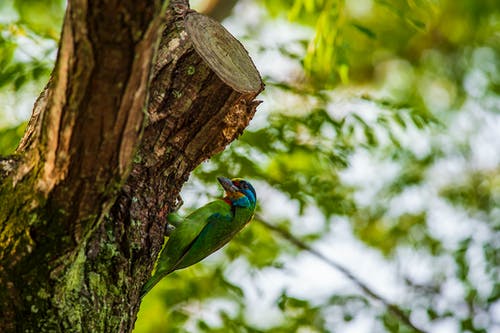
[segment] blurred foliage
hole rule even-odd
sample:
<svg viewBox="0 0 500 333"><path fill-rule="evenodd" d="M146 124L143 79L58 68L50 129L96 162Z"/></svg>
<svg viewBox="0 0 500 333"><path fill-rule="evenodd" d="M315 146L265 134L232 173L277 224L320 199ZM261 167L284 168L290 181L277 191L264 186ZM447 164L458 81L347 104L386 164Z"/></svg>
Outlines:
<svg viewBox="0 0 500 333"><path fill-rule="evenodd" d="M64 13L65 1L59 0L13 0L15 9L19 15L18 25L24 26L35 33L39 36L49 38L57 41L59 37L59 32L61 27Z"/></svg>
<svg viewBox="0 0 500 333"><path fill-rule="evenodd" d="M17 99L32 98L32 94L40 92L47 81L55 59L58 38L64 12L65 0L7 0L0 2L0 100L5 100L0 105L0 129L12 125L15 120L19 121L19 114L28 112L15 109L20 106L8 105L7 95L16 95Z"/></svg>
<svg viewBox="0 0 500 333"><path fill-rule="evenodd" d="M53 54L56 46L62 21L64 1L58 0L20 0L3 2L0 6L0 50L0 89L6 85L12 85L17 91L26 83L32 81L46 80L53 65Z"/></svg>
<svg viewBox="0 0 500 333"><path fill-rule="evenodd" d="M307 51L303 60L304 69L309 78L319 87L330 87L340 81L346 83L349 77L359 80L366 80L374 70L373 65L391 57L400 57L416 63L427 49L436 49L448 54L461 49L472 41L481 43L492 42L492 31L498 28L498 19L492 14L499 10L496 0L487 0L476 2L464 0L456 2L449 0L436 1L428 0L406 1L394 0L362 0L354 1L332 0L260 0L266 7L272 16L286 16L290 21L313 27L315 32L314 37L307 41Z"/></svg>
<svg viewBox="0 0 500 333"><path fill-rule="evenodd" d="M467 174L465 178L453 184L450 184L441 190L441 195L447 199L452 203L460 207L467 207L472 213L488 216L487 220L494 221L493 215L489 220L490 214L498 214L498 209L500 206L500 169L493 170L487 170L482 172L471 170L470 174Z"/></svg>
<svg viewBox="0 0 500 333"><path fill-rule="evenodd" d="M295 65L283 76L271 71L262 73L266 80L265 101L252 124L234 144L197 169L185 190L186 213L217 195L215 178L221 175L245 177L255 185L260 202L258 216L291 232L302 241L320 249L331 249L326 245L352 239L349 249L362 249L367 259L380 263L380 272L366 273L363 260L350 263L349 268L375 289L394 296L401 310L427 331L436 331L444 323L452 331L487 332L497 324L500 305L500 148L498 144L500 92L500 9L496 1L400 0L259 0L261 18L245 27L245 37L262 45L252 56L265 64L270 51L280 54L279 63ZM397 317L360 290L334 279L332 289L310 294L297 294L296 285L306 284L314 291L314 282L299 280L297 274L308 269L304 253L257 222L250 225L221 251L189 269L173 273L144 299L135 332L329 332L362 327L367 332L412 332ZM0 26L0 93L23 94L23 87L37 80L45 83L53 60L63 4L62 0L0 2ZM0 155L12 152L22 131L23 124L0 132ZM282 36L276 26L285 20L292 26L306 27L309 35ZM351 257L351 253L324 253L331 258ZM233 13L243 22L245 10Z"/></svg>
<svg viewBox="0 0 500 333"><path fill-rule="evenodd" d="M26 123L23 123L15 127L3 129L0 129L0 156L6 156L13 153L17 146L26 126Z"/></svg>

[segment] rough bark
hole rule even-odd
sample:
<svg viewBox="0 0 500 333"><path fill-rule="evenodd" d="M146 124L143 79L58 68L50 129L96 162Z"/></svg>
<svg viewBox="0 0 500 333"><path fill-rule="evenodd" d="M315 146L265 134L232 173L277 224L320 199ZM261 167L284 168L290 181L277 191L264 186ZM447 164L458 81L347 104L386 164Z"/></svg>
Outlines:
<svg viewBox="0 0 500 333"><path fill-rule="evenodd" d="M173 1L163 14L161 1L99 1L75 0L68 3L56 65L51 80L37 101L28 128L16 154L0 161L0 331L125 332L132 330L140 304L139 290L149 276L163 240L166 214L176 207L181 187L196 166L221 150L241 133L253 116L257 103L253 100L260 91L245 94L237 92L222 82L197 54L184 30L182 16L175 12L184 1Z"/></svg>

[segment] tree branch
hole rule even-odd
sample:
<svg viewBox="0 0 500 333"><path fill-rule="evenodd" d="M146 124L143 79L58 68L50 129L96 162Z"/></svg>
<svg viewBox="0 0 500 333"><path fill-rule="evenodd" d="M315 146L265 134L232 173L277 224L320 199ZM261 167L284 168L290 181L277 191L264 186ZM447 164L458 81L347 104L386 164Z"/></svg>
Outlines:
<svg viewBox="0 0 500 333"><path fill-rule="evenodd" d="M371 298L383 304L387 309L391 313L395 316L402 322L416 332L421 333L425 333L425 331L419 328L412 322L410 318L400 306L389 301L369 287L366 283L363 282L344 266L329 258L294 236L286 230L266 222L261 216L257 216L256 221L268 229L273 231L298 248L308 252L335 269L339 271Z"/></svg>

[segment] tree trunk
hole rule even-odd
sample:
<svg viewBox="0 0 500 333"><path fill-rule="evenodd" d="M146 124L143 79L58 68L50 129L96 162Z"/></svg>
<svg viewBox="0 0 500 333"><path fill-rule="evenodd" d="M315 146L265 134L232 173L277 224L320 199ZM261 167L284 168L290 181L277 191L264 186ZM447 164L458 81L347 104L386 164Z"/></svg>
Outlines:
<svg viewBox="0 0 500 333"><path fill-rule="evenodd" d="M241 93L224 83L198 54L184 28L185 1L172 1L165 10L161 0L139 1L103 1L74 0L68 2L56 64L51 79L36 102L30 123L16 153L0 161L0 332L45 332L131 332L140 305L139 291L151 272L164 238L165 216L177 207L179 191L193 169L235 139L249 123L258 104L254 99L263 88L259 78L257 91Z"/></svg>

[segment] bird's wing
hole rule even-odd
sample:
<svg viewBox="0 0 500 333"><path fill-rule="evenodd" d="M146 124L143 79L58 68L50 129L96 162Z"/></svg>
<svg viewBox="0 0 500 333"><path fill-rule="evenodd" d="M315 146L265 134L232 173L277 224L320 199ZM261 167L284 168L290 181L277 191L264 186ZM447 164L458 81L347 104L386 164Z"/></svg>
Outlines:
<svg viewBox="0 0 500 333"><path fill-rule="evenodd" d="M163 272L167 274L175 270L179 264L188 253L202 231L210 221L214 220L214 217L227 216L231 219L231 206L223 200L216 200L198 209L189 215L179 224L168 240L159 258L157 266L157 273Z"/></svg>
<svg viewBox="0 0 500 333"><path fill-rule="evenodd" d="M208 220L213 214L218 213L222 215L231 214L231 206L226 201L222 200L215 200L196 210L189 215L184 219L187 221L199 221L197 222L203 221L204 226L208 221Z"/></svg>

